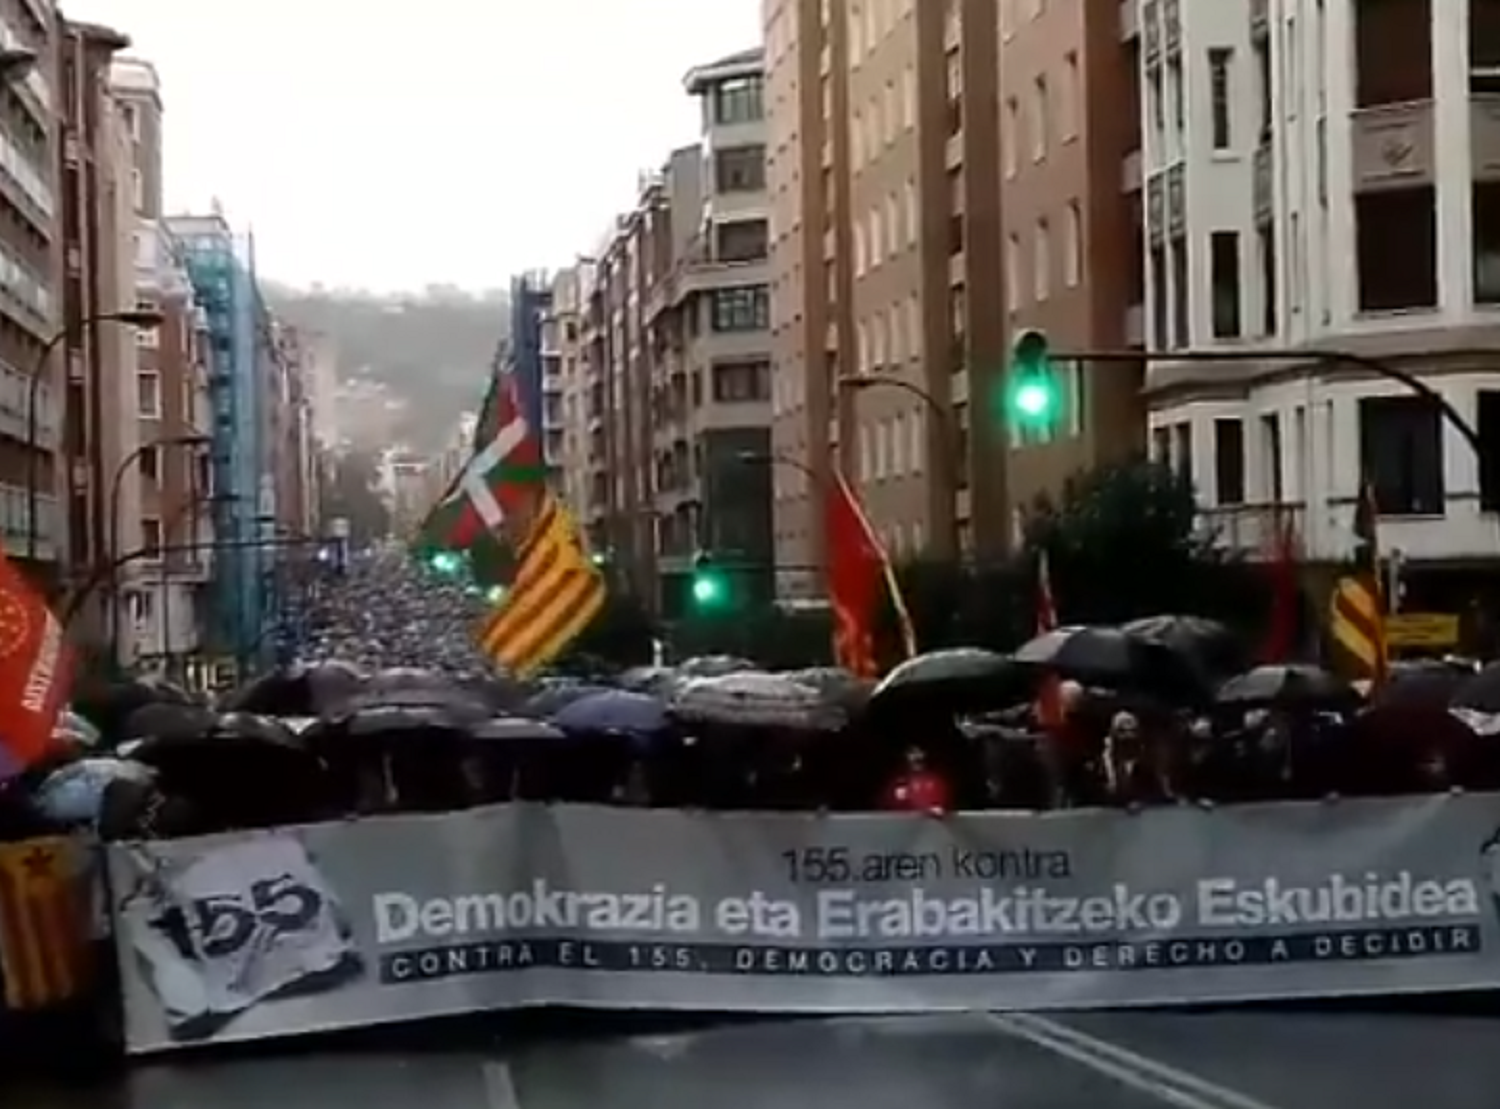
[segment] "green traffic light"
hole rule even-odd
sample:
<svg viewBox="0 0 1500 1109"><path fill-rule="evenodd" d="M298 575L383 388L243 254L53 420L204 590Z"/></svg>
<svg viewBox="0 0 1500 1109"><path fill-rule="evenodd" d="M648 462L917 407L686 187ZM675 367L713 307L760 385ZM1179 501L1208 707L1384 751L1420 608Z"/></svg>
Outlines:
<svg viewBox="0 0 1500 1109"><path fill-rule="evenodd" d="M1007 377L1006 407L1012 420L1023 427L1035 429L1046 427L1056 419L1060 402L1057 385L1052 369L1048 342L1045 333L1032 329L1020 332L1013 343L1011 363Z"/></svg>
<svg viewBox="0 0 1500 1109"><path fill-rule="evenodd" d="M1051 391L1046 385L1036 381L1021 383L1015 391L1014 402L1015 408L1020 415L1033 419L1037 419L1046 416L1050 411L1053 399Z"/></svg>
<svg viewBox="0 0 1500 1109"><path fill-rule="evenodd" d="M431 567L436 571L443 574L454 574L460 569L461 561L458 555L452 552L443 551L433 555L430 561Z"/></svg>
<svg viewBox="0 0 1500 1109"><path fill-rule="evenodd" d="M506 590L504 586L496 585L489 588L486 593L486 597L489 603L497 605L501 603L506 597Z"/></svg>
<svg viewBox="0 0 1500 1109"><path fill-rule="evenodd" d="M724 596L724 586L722 581L717 575L704 573L695 576L692 585L693 600L701 606L709 606L720 602Z"/></svg>

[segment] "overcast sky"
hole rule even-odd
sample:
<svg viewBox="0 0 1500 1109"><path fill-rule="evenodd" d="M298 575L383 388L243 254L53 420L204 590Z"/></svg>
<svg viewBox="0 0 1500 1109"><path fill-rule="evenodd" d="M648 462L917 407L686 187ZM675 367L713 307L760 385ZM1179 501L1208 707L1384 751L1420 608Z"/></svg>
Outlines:
<svg viewBox="0 0 1500 1109"><path fill-rule="evenodd" d="M358 0L75 0L64 6L70 17L107 23L133 37L132 53L156 63L165 87L167 194L173 209L205 209L216 196L239 227L254 227L261 270L284 281L395 290L445 282L474 288L501 286L517 270L564 264L599 241L613 213L630 207L638 172L660 164L671 147L696 140L697 110L680 85L686 69L758 42L760 0L426 0L384 4Z"/></svg>

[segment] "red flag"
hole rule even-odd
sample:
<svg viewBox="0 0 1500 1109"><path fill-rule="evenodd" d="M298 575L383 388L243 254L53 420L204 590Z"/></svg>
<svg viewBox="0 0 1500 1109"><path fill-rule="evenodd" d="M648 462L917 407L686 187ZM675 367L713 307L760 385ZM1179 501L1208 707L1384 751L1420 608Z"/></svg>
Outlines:
<svg viewBox="0 0 1500 1109"><path fill-rule="evenodd" d="M1038 554L1036 593L1035 635L1043 635L1058 627L1058 617L1050 579L1050 567L1048 557L1044 550ZM1044 680L1036 698L1035 711L1039 724L1046 729L1060 728L1065 723L1061 692L1061 680L1055 675L1049 674Z"/></svg>
<svg viewBox="0 0 1500 1109"><path fill-rule="evenodd" d="M73 660L61 626L40 595L0 553L0 782L27 769L54 750L54 726L71 682Z"/></svg>
<svg viewBox="0 0 1500 1109"><path fill-rule="evenodd" d="M825 520L828 575L827 587L834 620L834 653L836 663L855 674L873 678L879 672L875 649L875 623L882 595L889 595L895 607L907 655L915 654L913 628L896 584L885 552L844 476L835 471L825 506Z"/></svg>
<svg viewBox="0 0 1500 1109"><path fill-rule="evenodd" d="M1270 626L1261 653L1261 662L1268 664L1286 662L1294 652L1298 621L1298 590L1294 531L1290 523L1282 521L1278 514L1272 539L1273 547L1268 570L1272 584L1272 604Z"/></svg>

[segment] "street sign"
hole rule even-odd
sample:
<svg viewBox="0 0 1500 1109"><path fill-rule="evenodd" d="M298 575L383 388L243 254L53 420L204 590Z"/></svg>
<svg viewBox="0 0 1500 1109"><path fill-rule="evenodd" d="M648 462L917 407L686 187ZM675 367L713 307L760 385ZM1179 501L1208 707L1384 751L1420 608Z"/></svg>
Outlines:
<svg viewBox="0 0 1500 1109"><path fill-rule="evenodd" d="M1386 617L1387 640L1391 647L1401 648L1435 650L1451 649L1457 646L1460 638L1460 621L1458 615L1441 613L1396 613Z"/></svg>

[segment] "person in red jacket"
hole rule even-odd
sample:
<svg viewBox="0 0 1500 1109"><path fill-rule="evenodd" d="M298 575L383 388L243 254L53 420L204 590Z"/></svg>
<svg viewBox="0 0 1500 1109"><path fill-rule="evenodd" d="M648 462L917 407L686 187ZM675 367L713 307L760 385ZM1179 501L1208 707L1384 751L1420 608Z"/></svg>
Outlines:
<svg viewBox="0 0 1500 1109"><path fill-rule="evenodd" d="M945 776L930 765L926 751L917 744L907 747L905 767L888 782L883 807L890 811L924 812L933 815L942 815L952 810L953 800L952 788Z"/></svg>

